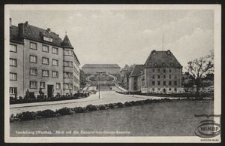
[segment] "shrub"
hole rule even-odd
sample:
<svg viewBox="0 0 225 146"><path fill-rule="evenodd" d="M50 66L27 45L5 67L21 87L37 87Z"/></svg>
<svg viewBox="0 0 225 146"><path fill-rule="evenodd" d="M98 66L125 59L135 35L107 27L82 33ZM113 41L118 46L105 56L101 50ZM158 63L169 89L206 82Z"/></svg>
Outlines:
<svg viewBox="0 0 225 146"><path fill-rule="evenodd" d="M144 101L139 100L141 101L136 101L136 105L143 105L144 103Z"/></svg>
<svg viewBox="0 0 225 146"><path fill-rule="evenodd" d="M106 108L106 106L104 105L99 105L99 110L105 110Z"/></svg>
<svg viewBox="0 0 225 146"><path fill-rule="evenodd" d="M86 110L82 107L75 107L74 110L76 113L84 113Z"/></svg>
<svg viewBox="0 0 225 146"><path fill-rule="evenodd" d="M127 107L130 107L131 105L131 103L130 102L126 102L123 104Z"/></svg>
<svg viewBox="0 0 225 146"><path fill-rule="evenodd" d="M49 109L42 111L38 111L37 114L37 116L43 117L44 118L55 117L56 113L55 115L55 112Z"/></svg>
<svg viewBox="0 0 225 146"><path fill-rule="evenodd" d="M73 114L72 110L69 108L66 107L62 108L56 111L56 113L59 113L61 115L69 115Z"/></svg>
<svg viewBox="0 0 225 146"><path fill-rule="evenodd" d="M87 105L86 110L89 111L96 111L97 109L97 107L93 105Z"/></svg>
<svg viewBox="0 0 225 146"><path fill-rule="evenodd" d="M31 112L27 111L28 112L23 112L20 114L18 114L18 118L21 120L25 121L29 120L33 120L36 119L36 115L35 112Z"/></svg>
<svg viewBox="0 0 225 146"><path fill-rule="evenodd" d="M138 101L131 101L130 104L133 105L138 105Z"/></svg>
<svg viewBox="0 0 225 146"><path fill-rule="evenodd" d="M150 104L152 101L153 100L147 99L143 101L145 104Z"/></svg>
<svg viewBox="0 0 225 146"><path fill-rule="evenodd" d="M108 103L108 107L111 109L114 109L115 108L113 104L111 103L109 105Z"/></svg>
<svg viewBox="0 0 225 146"><path fill-rule="evenodd" d="M119 108L123 108L124 106L121 102L117 102L119 103L116 103L116 106Z"/></svg>

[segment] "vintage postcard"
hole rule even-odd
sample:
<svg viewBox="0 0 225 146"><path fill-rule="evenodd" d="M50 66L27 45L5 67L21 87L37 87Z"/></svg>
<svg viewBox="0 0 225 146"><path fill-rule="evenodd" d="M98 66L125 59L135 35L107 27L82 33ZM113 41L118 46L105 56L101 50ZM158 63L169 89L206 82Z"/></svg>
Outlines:
<svg viewBox="0 0 225 146"><path fill-rule="evenodd" d="M45 143L54 142L58 143L65 142L98 142L121 143L125 142L140 143L221 143L221 32L221 5L215 5L74 5L15 5L5 4L5 11L5 97L5 142L10 143Z"/></svg>

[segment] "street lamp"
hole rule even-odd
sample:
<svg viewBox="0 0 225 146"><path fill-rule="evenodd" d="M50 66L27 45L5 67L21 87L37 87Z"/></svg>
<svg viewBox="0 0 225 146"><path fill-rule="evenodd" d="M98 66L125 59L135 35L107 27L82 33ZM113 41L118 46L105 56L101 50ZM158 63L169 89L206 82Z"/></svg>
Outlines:
<svg viewBox="0 0 225 146"><path fill-rule="evenodd" d="M99 76L98 83L99 95L99 100L100 98L100 75L104 73L105 72L96 72Z"/></svg>

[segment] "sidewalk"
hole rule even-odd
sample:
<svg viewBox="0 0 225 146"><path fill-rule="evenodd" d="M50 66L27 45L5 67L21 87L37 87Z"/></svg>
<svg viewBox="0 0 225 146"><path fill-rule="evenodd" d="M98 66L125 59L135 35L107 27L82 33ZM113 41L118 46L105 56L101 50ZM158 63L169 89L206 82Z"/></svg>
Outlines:
<svg viewBox="0 0 225 146"><path fill-rule="evenodd" d="M107 104L112 103L116 103L120 102L123 103L127 102L134 101L149 99L161 99L164 97L153 97L149 96L129 95L125 95L117 93L113 91L101 91L100 98L99 100L99 92L98 92L95 94L91 94L89 97L80 99L68 100L61 101L47 102L32 103L18 104L10 105L10 114L15 114L27 111L37 111L44 110L48 109L55 110L65 107L71 108L80 107L78 106L84 107L90 104L95 105Z"/></svg>

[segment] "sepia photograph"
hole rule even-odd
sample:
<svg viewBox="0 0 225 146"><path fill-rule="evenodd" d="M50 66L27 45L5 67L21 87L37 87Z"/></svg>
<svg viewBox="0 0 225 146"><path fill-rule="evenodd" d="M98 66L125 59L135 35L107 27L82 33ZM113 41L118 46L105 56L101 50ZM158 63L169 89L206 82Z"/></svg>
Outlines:
<svg viewBox="0 0 225 146"><path fill-rule="evenodd" d="M194 143L221 143L221 137L221 5L215 5L87 5L15 5L5 4L5 11L5 88L5 142L13 143L20 142L26 143L41 142L109 142L159 143L163 142Z"/></svg>

